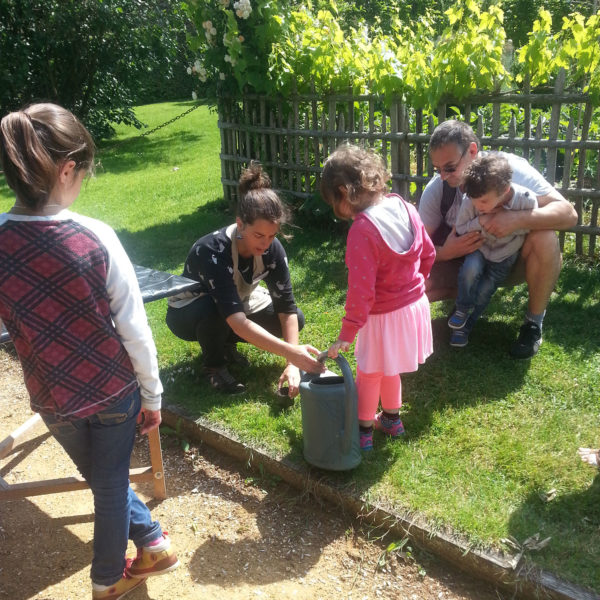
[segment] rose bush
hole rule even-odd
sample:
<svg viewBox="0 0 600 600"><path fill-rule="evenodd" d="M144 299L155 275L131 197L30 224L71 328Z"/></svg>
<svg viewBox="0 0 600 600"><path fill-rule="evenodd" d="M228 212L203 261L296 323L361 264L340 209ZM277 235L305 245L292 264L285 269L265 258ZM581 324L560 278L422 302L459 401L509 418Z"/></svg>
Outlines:
<svg viewBox="0 0 600 600"><path fill-rule="evenodd" d="M197 35L190 37L190 45L199 57L193 65L189 67L188 72L197 78L201 95L214 98L218 92L240 93L244 91L269 92L273 91L271 79L268 72L268 58L271 52L273 42L283 35L283 20L282 12L285 6L277 0L188 0L187 5L188 14L196 25Z"/></svg>

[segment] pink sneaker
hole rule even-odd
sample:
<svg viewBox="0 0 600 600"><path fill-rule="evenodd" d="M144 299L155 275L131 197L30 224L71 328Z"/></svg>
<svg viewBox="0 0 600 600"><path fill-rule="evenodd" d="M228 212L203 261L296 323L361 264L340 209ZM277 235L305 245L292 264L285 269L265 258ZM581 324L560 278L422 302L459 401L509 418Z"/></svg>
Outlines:
<svg viewBox="0 0 600 600"><path fill-rule="evenodd" d="M374 428L394 438L399 437L405 433L402 421L398 415L395 419L391 419L385 416L381 412L376 414L374 421Z"/></svg>
<svg viewBox="0 0 600 600"><path fill-rule="evenodd" d="M360 431L359 435L360 449L363 451L373 451L373 430L371 429L367 432Z"/></svg>

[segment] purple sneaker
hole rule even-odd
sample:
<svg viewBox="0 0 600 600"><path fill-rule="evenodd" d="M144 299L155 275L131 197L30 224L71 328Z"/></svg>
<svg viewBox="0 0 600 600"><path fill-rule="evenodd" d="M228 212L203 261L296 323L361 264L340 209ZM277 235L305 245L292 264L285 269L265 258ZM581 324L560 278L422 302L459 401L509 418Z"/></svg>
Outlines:
<svg viewBox="0 0 600 600"><path fill-rule="evenodd" d="M393 419L384 416L382 411L375 416L374 424L374 428L394 438L399 437L405 433L402 421L399 416Z"/></svg>
<svg viewBox="0 0 600 600"><path fill-rule="evenodd" d="M360 449L363 451L373 451L373 430L371 429L367 432L360 431L359 434Z"/></svg>

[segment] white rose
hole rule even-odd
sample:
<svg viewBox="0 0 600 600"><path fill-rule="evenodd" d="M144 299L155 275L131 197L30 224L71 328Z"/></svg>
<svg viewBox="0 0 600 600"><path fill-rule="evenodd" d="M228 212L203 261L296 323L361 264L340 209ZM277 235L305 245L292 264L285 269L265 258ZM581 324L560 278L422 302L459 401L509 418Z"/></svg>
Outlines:
<svg viewBox="0 0 600 600"><path fill-rule="evenodd" d="M197 100L197 95L195 91L192 91L192 98L194 101Z"/></svg>

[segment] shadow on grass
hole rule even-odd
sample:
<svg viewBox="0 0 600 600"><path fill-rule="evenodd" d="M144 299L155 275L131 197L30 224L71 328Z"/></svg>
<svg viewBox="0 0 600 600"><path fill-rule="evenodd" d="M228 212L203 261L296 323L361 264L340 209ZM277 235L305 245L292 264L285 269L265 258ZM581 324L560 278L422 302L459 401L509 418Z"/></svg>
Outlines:
<svg viewBox="0 0 600 600"><path fill-rule="evenodd" d="M199 206L196 211L179 217L175 220L148 228L140 231L133 232L123 229L116 232L131 259L134 263L173 273L180 274L180 265L183 264L191 247L198 238L228 224L235 219L224 199L221 197Z"/></svg>
<svg viewBox="0 0 600 600"><path fill-rule="evenodd" d="M108 144L105 149L100 151L98 155L99 164L96 169L96 176L101 177L105 172L114 175L132 171L162 162L166 156L172 156L174 147L195 144L201 144L206 135L200 132L176 132L168 136L162 136L158 138L146 137L135 137L113 142L112 146Z"/></svg>
<svg viewBox="0 0 600 600"><path fill-rule="evenodd" d="M303 293L322 295L332 290L345 292L347 285L346 268L344 262L345 243L347 232L343 225L332 225L328 227L314 228L304 225L300 222L290 243L284 244L293 274L293 288Z"/></svg>
<svg viewBox="0 0 600 600"><path fill-rule="evenodd" d="M597 475L588 489L562 493L549 502L545 502L537 491L531 492L522 503L510 516L508 523L508 531L513 538L521 543L531 536L539 533L540 541L551 536L549 546L530 555L531 559L543 568L555 573L564 572L572 574L572 582L600 591L600 547L598 543L598 533L600 529L600 475ZM580 468L575 447L573 453L573 468Z"/></svg>
<svg viewBox="0 0 600 600"><path fill-rule="evenodd" d="M229 367L230 373L246 385L246 391L240 394L230 395L217 392L206 381L203 373L202 354L198 345L195 357L178 362L174 365L161 369L161 378L163 382L167 401L171 398L180 398L184 400L178 404L193 416L197 417L207 414L215 408L224 408L243 405L249 402L263 404L266 408L266 418L286 416L294 405L294 401L280 398L276 393L278 381L285 365L276 363L279 359L264 352L259 363L250 359L250 365L246 367L235 365ZM249 348L249 344L240 344L239 348Z"/></svg>
<svg viewBox="0 0 600 600"><path fill-rule="evenodd" d="M592 265L570 259L566 263L562 270L556 289L556 293L550 303L544 329L545 338L562 347L569 352L578 352L586 356L598 351L599 345L598 337L600 330L600 282L597 265Z"/></svg>
<svg viewBox="0 0 600 600"><path fill-rule="evenodd" d="M410 408L403 415L408 439L419 436L427 432L431 424L434 413L449 407L457 408L500 400L521 387L531 361L517 361L509 357L508 350L515 337L511 328L500 322L480 320L471 334L468 346L461 348L449 347L450 332L445 317L433 320L434 353L419 370L402 376L403 395Z"/></svg>

